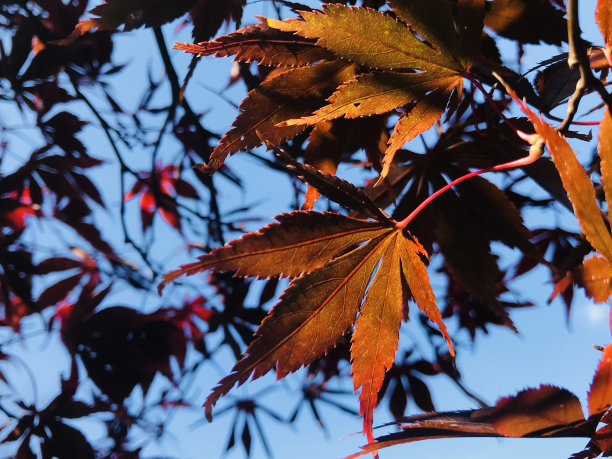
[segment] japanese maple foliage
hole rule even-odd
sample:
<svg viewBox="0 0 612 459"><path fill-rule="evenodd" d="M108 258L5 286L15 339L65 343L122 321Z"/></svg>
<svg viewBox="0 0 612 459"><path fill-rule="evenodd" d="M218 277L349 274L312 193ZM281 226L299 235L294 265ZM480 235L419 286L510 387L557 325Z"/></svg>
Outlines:
<svg viewBox="0 0 612 459"><path fill-rule="evenodd" d="M611 455L612 349L606 345L590 388L586 418L575 394L551 384L524 390L488 406L464 384L454 356L469 351L462 334L474 341L502 326L520 334L512 319L513 309L534 307L527 291L516 295L511 280L541 266L550 273L550 297L561 296L569 312L576 287L598 302L608 302L612 292L612 238L610 231L612 192L612 98L606 86L611 61L612 11L608 1L599 0L593 13L602 35L601 46L589 46L581 39L575 0L501 0L346 0L314 7L283 0L266 0L268 17L246 17L247 1L171 0L108 0L89 5L87 1L37 0L0 3L0 100L23 118L25 127L0 119L0 322L3 332L0 368L2 437L16 457L139 457L171 429L171 417L202 405L201 418L233 412L225 451L240 443L248 457L255 439L269 456L273 453L261 414L285 424L294 423L303 409L310 409L318 425L325 426L321 404L361 416L368 444L355 457L397 444L442 437L585 437L589 441L576 459ZM48 401L26 400L5 368L29 368L16 347L29 341L33 326L56 337L69 362L55 374L60 393ZM247 87L233 124L217 134L202 102L200 60L232 57L226 88ZM277 216L257 214L233 198L245 184L262 179L259 169L243 169L230 157L238 153L291 180L296 202ZM277 378L304 378L291 412L268 406L253 397L217 404L234 388L273 371ZM152 47L164 74L121 79L129 63L116 61L114 49L127 43L117 38L139 28L150 29ZM443 375L482 407L474 410L438 413L429 377ZM540 42L567 48L568 53L549 57L529 72L501 57L500 40L516 45L519 60ZM530 207L573 214L580 230L570 231L555 219L540 229L524 218ZM231 369L201 401L190 390L223 355L233 358L222 365ZM377 405L387 406L400 431L374 438ZM414 348L412 332L401 324L411 316L430 347L429 360ZM191 36L172 48L189 54L192 63L174 64L183 54L169 49L165 36L188 27ZM77 420L102 421L109 438L97 444ZM580 147L598 152L590 164L578 153ZM338 177L349 165L360 171L350 180ZM117 87L138 95L136 104L123 99ZM357 393L354 407L338 398L346 392ZM336 390L349 375L351 387ZM500 259L499 246L512 254ZM141 45L125 52L143 53ZM522 183L537 185L538 194Z"/></svg>

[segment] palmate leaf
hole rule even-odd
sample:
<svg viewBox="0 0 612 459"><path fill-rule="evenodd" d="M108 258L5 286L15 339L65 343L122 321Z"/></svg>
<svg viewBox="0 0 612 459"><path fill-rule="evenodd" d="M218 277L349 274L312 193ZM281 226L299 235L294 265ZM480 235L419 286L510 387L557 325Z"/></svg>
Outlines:
<svg viewBox="0 0 612 459"><path fill-rule="evenodd" d="M452 344L437 308L424 263L426 252L410 234L388 218L377 221L360 220L328 212L295 212L278 216L279 221L212 251L196 262L166 275L161 286L183 274L192 274L208 269L219 271L233 271L240 276L286 276L294 278L259 327L243 358L236 363L231 373L220 381L205 402L206 414L210 419L213 405L236 384L242 384L251 377L258 378L275 367L279 379L318 358L332 348L353 325L360 310L352 346L354 386L356 390L361 386L361 410L364 415L364 429L371 440L372 414L385 373L394 360L404 299L409 296L403 290L406 284L420 308L438 325L453 354Z"/></svg>
<svg viewBox="0 0 612 459"><path fill-rule="evenodd" d="M330 104L308 116L284 121L283 126L313 124L340 117L353 118L387 113L399 108L407 108L397 124L384 157L381 178L386 176L396 151L412 138L428 129L441 118L455 89L461 98L463 77L469 69L473 57L478 54L485 3L480 0L461 0L457 6L457 20L460 30L459 37L455 29L450 1L440 0L432 2L397 0L389 2L392 9L406 24L387 14L365 8L354 8L337 5L325 5L322 12L301 12L302 20L294 19L283 21L267 19L268 26L284 31L292 31L305 38L316 38L319 45L343 58L380 71L360 75L338 88L329 100ZM415 30L425 41L415 35L411 29Z"/></svg>
<svg viewBox="0 0 612 459"><path fill-rule="evenodd" d="M338 4L324 5L322 11L300 11L301 19L280 20L261 18L262 24L246 27L234 33L201 44L176 44L175 48L200 55L228 56L234 54L236 60L244 62L258 61L262 64L280 67L305 66L273 77L251 92L242 103L240 115L212 153L210 163L201 168L211 173L217 171L229 154L261 145L256 132L275 146L290 140L309 126L341 117L352 118L384 114L402 108L405 112L391 137L380 176L385 177L395 153L406 142L428 129L442 117L451 96L461 97L463 80L480 50L480 38L483 26L484 0L460 0L456 3L449 0L423 1L396 0L390 2L392 13L361 7L349 7ZM321 108L330 94L329 105Z"/></svg>

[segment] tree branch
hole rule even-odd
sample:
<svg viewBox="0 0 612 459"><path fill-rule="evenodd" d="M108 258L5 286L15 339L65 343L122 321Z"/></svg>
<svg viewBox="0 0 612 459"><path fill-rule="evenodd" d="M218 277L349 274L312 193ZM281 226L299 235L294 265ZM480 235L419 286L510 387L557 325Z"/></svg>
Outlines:
<svg viewBox="0 0 612 459"><path fill-rule="evenodd" d="M576 85L574 93L568 102L567 112L563 121L556 129L563 134L570 126L576 113L581 99L588 89L594 90L598 92L612 114L612 98L606 90L604 85L593 73L591 68L585 43L582 39L578 16L578 0L568 0L568 22L567 20L569 49L568 62L569 67L573 70L578 68L580 72L580 78Z"/></svg>

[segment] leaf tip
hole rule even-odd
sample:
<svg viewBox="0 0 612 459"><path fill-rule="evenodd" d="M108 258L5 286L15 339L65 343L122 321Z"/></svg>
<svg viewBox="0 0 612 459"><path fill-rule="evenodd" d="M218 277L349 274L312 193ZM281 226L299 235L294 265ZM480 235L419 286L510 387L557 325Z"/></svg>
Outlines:
<svg viewBox="0 0 612 459"><path fill-rule="evenodd" d="M205 163L197 164L192 167L208 175L211 175L215 173L219 168L219 166L215 164L211 161L211 162L207 164Z"/></svg>

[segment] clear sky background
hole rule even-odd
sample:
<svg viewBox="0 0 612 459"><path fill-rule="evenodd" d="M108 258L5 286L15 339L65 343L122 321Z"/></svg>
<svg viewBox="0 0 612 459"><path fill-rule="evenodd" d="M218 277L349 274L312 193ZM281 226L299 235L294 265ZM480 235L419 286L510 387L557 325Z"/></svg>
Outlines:
<svg viewBox="0 0 612 459"><path fill-rule="evenodd" d="M568 321L563 303L557 300L546 305L553 288L544 269L540 269L512 283L512 290L520 299L534 301L535 307L513 311L511 316L521 334L516 335L507 329L491 326L489 335L479 332L473 346L466 332L455 333L458 324L451 320L447 324L455 340L471 347L471 352L461 351L457 363L464 385L489 403L526 388L551 383L568 389L577 395L586 407L586 395L601 353L593 348L593 344L604 345L609 342L608 305L595 305L579 294L576 298ZM303 409L293 429L261 415L265 431L276 459L337 458L356 452L366 439L360 434L362 422L335 409L322 407L321 411L327 432L317 425L308 409ZM586 439L455 439L427 441L394 447L380 452L383 459L407 458L503 459L526 458L563 458L583 448ZM222 208L249 206L262 221L252 223L252 230L270 221L274 215L289 210L293 199L292 185L284 176L269 171L247 155L239 153L229 160L229 165L246 183L243 191L221 178L217 179ZM144 457L215 458L222 456L234 413L218 417L210 425L204 421L202 411L198 406L176 412L171 427L172 435L166 435L163 441L150 444L143 452ZM55 374L59 365L68 373L69 362L55 334L51 339L41 335L10 347L10 352L18 355L35 371L38 387L35 396L23 371L13 368L6 370L20 390L43 406L57 394L59 377ZM148 67L153 78L162 78L163 71L151 30L140 30L117 37L114 62L127 64L126 69L113 80L113 94L126 107L136 107L141 93L133 89ZM196 111L205 112L204 125L213 132L226 132L237 113L236 108L216 95L213 90L221 92L226 85L231 59L203 58L190 83L188 96ZM445 375L427 378L438 411L477 408ZM280 414L287 415L297 403L296 392L303 378L299 376L275 384L256 399ZM216 365L207 365L191 386L189 393L199 402L231 367L232 360L228 353L220 352L214 358ZM110 164L96 172L94 179L104 192L109 208L117 210L121 197L115 184L117 169ZM176 252L182 241L169 234L165 240L163 223L157 221L155 230L162 243L154 247L158 258L175 257L176 265L192 260L183 253ZM146 312L162 305L172 305L175 298L128 297L118 288L104 304L144 305ZM94 121L81 137L94 156L112 158L108 146ZM581 18L585 38L599 45L602 41L593 19L596 0L581 1ZM236 398L251 397L274 381L274 375L268 375L260 380L235 389L216 406L220 409ZM577 228L573 215L564 210L554 213L529 213L527 223L533 228L545 226L553 218L562 218L567 228ZM267 2L254 2L245 11L243 24L254 23L254 15L274 16L274 11ZM528 46L523 71L535 63L565 50L549 46L536 54ZM163 27L169 47L175 41L190 41L189 30L177 32L176 23ZM94 443L106 434L98 423L77 423ZM136 170L149 167L149 155L133 151L125 157ZM179 75L185 75L190 58L179 51L171 51ZM121 238L108 214L99 213L107 226L105 237L120 243ZM246 93L240 82L223 95L238 105ZM502 52L509 67L516 68L516 49L504 45ZM170 161L181 147L168 141L163 147L162 157ZM267 457L253 430L254 439L251 457L257 459ZM384 406L375 413L375 426L391 419ZM45 227L36 235L52 246L54 240ZM226 457L238 459L245 455L238 444ZM25 324L31 330L40 330L41 321L33 318ZM356 397L346 396L343 403L358 410ZM416 344L418 352L429 359L428 346ZM139 231L139 221L136 216L130 226L135 236ZM514 255L495 246L494 250L508 260ZM419 409L409 402L406 414L419 414ZM412 319L403 330L419 330ZM581 146L582 159L588 160L591 152ZM346 379L338 387L351 389L352 382ZM339 176L354 176L354 171L340 170ZM400 346L407 343L407 333L402 330ZM375 431L381 434L393 431L392 426ZM0 444L0 457L10 454ZM432 285L442 287L433 275ZM538 193L536 185L526 185ZM419 312L413 307L412 318ZM318 7L318 2L305 2ZM205 275L197 280L204 283ZM167 414L160 410L160 418Z"/></svg>

